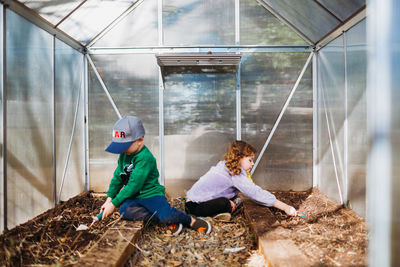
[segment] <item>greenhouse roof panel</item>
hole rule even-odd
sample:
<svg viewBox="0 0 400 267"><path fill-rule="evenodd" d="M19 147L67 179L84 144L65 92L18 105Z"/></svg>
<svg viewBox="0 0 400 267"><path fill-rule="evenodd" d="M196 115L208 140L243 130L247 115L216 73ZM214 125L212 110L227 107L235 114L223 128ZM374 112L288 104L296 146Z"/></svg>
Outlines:
<svg viewBox="0 0 400 267"><path fill-rule="evenodd" d="M343 24L345 20L349 18L360 10L365 7L365 2L362 0L294 0L258 0L263 2L265 7L288 24L291 27L306 39L310 41L314 44L318 42L335 29Z"/></svg>

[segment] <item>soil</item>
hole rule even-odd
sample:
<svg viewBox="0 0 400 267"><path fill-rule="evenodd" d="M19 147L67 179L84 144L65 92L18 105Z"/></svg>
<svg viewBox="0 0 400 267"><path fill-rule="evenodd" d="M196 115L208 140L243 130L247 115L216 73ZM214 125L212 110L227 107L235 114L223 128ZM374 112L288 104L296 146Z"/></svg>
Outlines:
<svg viewBox="0 0 400 267"><path fill-rule="evenodd" d="M278 199L293 206L297 209L300 216L290 217L280 210L273 208L262 207L247 199L245 202L248 216L251 221L256 222L253 227L258 236L268 240L277 240L288 239L293 240L302 253L309 258L310 266L366 266L367 238L367 228L365 220L350 209L348 209L329 201L327 197L316 189L306 192L273 192Z"/></svg>
<svg viewBox="0 0 400 267"><path fill-rule="evenodd" d="M101 206L105 202L105 197L93 197L90 192L84 192L67 201L62 203L25 223L18 226L10 230L4 230L2 235L0 235L0 266L24 266L34 264L53 264L59 262L65 264L72 263L79 258L79 255L83 254L100 238L107 228L107 222L114 220L118 217L117 213L103 222L99 222L93 225L90 230L82 231L76 231L76 229L81 223L89 226L92 221L92 217L96 216Z"/></svg>
<svg viewBox="0 0 400 267"><path fill-rule="evenodd" d="M258 212L253 214L249 223L242 211L234 216L231 222L217 222L212 220L213 230L211 234L206 236L187 229L176 237L166 230L165 226L145 225L141 240L135 245L138 252L125 266L236 266L251 265L249 259L257 253L256 239L249 225L256 225L256 235L269 238L286 237L294 241L301 251L310 258L314 266L366 266L367 231L365 221L352 211L331 203L317 190L305 192L273 192L279 200L292 205L305 217L290 217L277 209L260 206L249 200L245 200L246 209L252 207ZM119 213L114 213L112 217L94 224L88 231L75 231L79 224L89 225L104 201L106 197L95 197L89 192L84 192L27 222L3 233L0 237L0 266L23 266L35 264L53 264L72 265L95 244L115 221L119 220ZM170 199L170 204L183 210L184 199ZM237 249L241 251L229 252L224 249Z"/></svg>

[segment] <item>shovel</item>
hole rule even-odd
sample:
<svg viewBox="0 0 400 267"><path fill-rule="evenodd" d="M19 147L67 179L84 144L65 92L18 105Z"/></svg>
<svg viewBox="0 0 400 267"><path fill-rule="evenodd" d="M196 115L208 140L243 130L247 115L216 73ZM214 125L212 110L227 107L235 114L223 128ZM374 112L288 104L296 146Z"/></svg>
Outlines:
<svg viewBox="0 0 400 267"><path fill-rule="evenodd" d="M90 229L92 225L96 222L101 220L103 213L102 211L101 213L94 217L93 216L93 220L92 222L89 226L82 224L79 225L76 229L76 231L82 231Z"/></svg>

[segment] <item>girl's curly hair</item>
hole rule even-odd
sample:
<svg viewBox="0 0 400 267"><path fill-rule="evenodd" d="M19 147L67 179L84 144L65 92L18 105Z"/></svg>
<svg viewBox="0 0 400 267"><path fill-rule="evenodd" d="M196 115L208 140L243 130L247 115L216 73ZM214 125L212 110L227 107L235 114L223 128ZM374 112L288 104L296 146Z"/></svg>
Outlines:
<svg viewBox="0 0 400 267"><path fill-rule="evenodd" d="M229 145L227 150L222 159L226 161L225 164L227 167L231 176L235 175L239 175L241 172L241 168L239 163L242 158L255 155L256 151L256 149L251 145L243 141L240 141L236 140Z"/></svg>

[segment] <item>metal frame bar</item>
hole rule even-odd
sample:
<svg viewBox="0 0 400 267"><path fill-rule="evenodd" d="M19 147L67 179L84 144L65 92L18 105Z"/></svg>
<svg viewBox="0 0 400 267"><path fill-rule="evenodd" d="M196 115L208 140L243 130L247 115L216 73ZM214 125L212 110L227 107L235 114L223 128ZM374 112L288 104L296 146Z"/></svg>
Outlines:
<svg viewBox="0 0 400 267"><path fill-rule="evenodd" d="M122 117L118 109L109 92L101 77L96 68L90 56L88 54L87 56L88 62L89 62L99 81L111 104L119 119L123 118Z"/></svg>
<svg viewBox="0 0 400 267"><path fill-rule="evenodd" d="M139 0L135 2L129 7L113 21L100 32L86 44L86 47L90 47L105 35L112 29L122 20L135 9L145 0Z"/></svg>
<svg viewBox="0 0 400 267"><path fill-rule="evenodd" d="M67 44L80 52L84 52L85 48L82 44L58 28L54 28L54 25L49 22L27 7L21 3L17 1L13 0L0 0L0 2L4 4L4 7L7 7L14 12L23 17L35 25L46 31L52 35L53 35Z"/></svg>
<svg viewBox="0 0 400 267"><path fill-rule="evenodd" d="M8 211L7 206L7 151L7 115L7 105L6 101L7 97L6 78L6 8L1 4L2 24L0 36L1 40L0 46L1 46L1 56L2 71L1 75L2 91L1 89L2 107L1 128L3 136L2 144L1 148L2 158L1 164L3 169L3 174L1 178L1 184L3 197L2 202L3 219L2 223L4 229L7 229L7 215Z"/></svg>
<svg viewBox="0 0 400 267"><path fill-rule="evenodd" d="M53 171L52 169L53 190L53 202L55 206L57 203L57 161L56 154L57 150L56 145L57 140L56 131L56 93L55 94L56 87L55 89L56 83L56 57L55 53L56 47L56 39L54 35L53 37L52 48L52 67L53 71L52 84L52 95L53 93L52 100L53 101L52 106L53 110L52 115L52 129L53 133L52 144L53 148L52 149L52 165Z"/></svg>
<svg viewBox="0 0 400 267"><path fill-rule="evenodd" d="M240 2L239 0L235 0L235 44L238 45L240 44Z"/></svg>
<svg viewBox="0 0 400 267"><path fill-rule="evenodd" d="M334 168L338 190L341 203L341 204L345 203L343 201L343 196L340 185L337 168L335 155L334 151L332 138L330 128L330 124L329 122L327 110L328 108L326 103L324 90L322 87L321 92L325 114L329 139L330 147L331 152L334 166Z"/></svg>
<svg viewBox="0 0 400 267"><path fill-rule="evenodd" d="M89 129L88 125L89 121L88 117L89 103L88 94L89 96L88 89L88 63L87 54L84 54L83 59L83 70L84 92L84 140L85 146L84 150L85 158L85 190L89 190L90 183L89 178L90 177L89 172Z"/></svg>
<svg viewBox="0 0 400 267"><path fill-rule="evenodd" d="M313 183L313 187L318 187L319 183L319 178L317 165L318 163L318 118L319 103L318 100L318 53L316 52L312 52L314 53L312 65L313 85Z"/></svg>
<svg viewBox="0 0 400 267"><path fill-rule="evenodd" d="M165 186L165 165L164 161L165 157L164 154L164 101L164 86L161 67L160 66L158 67L159 71L159 124L160 152L160 183Z"/></svg>
<svg viewBox="0 0 400 267"><path fill-rule="evenodd" d="M240 62L236 73L236 138L237 140L241 140L241 65Z"/></svg>
<svg viewBox="0 0 400 267"><path fill-rule="evenodd" d="M365 18L366 18L366 8L365 6L362 8L342 24L340 25L318 41L315 45L317 51L324 47L328 44L333 40L342 34L343 32L348 30L361 21Z"/></svg>
<svg viewBox="0 0 400 267"><path fill-rule="evenodd" d="M348 79L347 70L347 47L346 32L343 32L343 38L344 60L344 94L344 105L345 117L343 126L344 134L344 156L343 160L344 164L343 169L343 187L344 185L343 191L344 203L347 203L348 199L348 82L347 77Z"/></svg>
<svg viewBox="0 0 400 267"><path fill-rule="evenodd" d="M313 46L316 44L304 34L301 30L296 27L279 13L275 10L269 5L262 0L257 0L257 2L270 12L281 21L283 22L294 31L304 40L308 43Z"/></svg>
<svg viewBox="0 0 400 267"><path fill-rule="evenodd" d="M255 171L273 135L279 124L281 119L289 104L289 103L293 96L311 60L313 56L313 52L311 52L309 56L306 61L306 62L297 79L294 86L288 96L282 108L280 113L277 118L263 147L259 154L259 155L251 171L252 175Z"/></svg>
<svg viewBox="0 0 400 267"><path fill-rule="evenodd" d="M72 146L74 138L76 125L78 113L79 111L79 107L81 96L81 92L84 86L84 82L81 75L81 77L81 81L80 86L78 89L78 93L76 106L74 116L74 120L71 134L70 141L68 148L67 156L65 162L60 188L58 196L57 203L60 203L61 195L65 179L66 172L68 167L70 155L71 154Z"/></svg>
<svg viewBox="0 0 400 267"><path fill-rule="evenodd" d="M56 28L62 23L69 17L77 10L86 2L87 2L87 0L83 0L82 2L71 11L57 23L54 27L55 28Z"/></svg>

